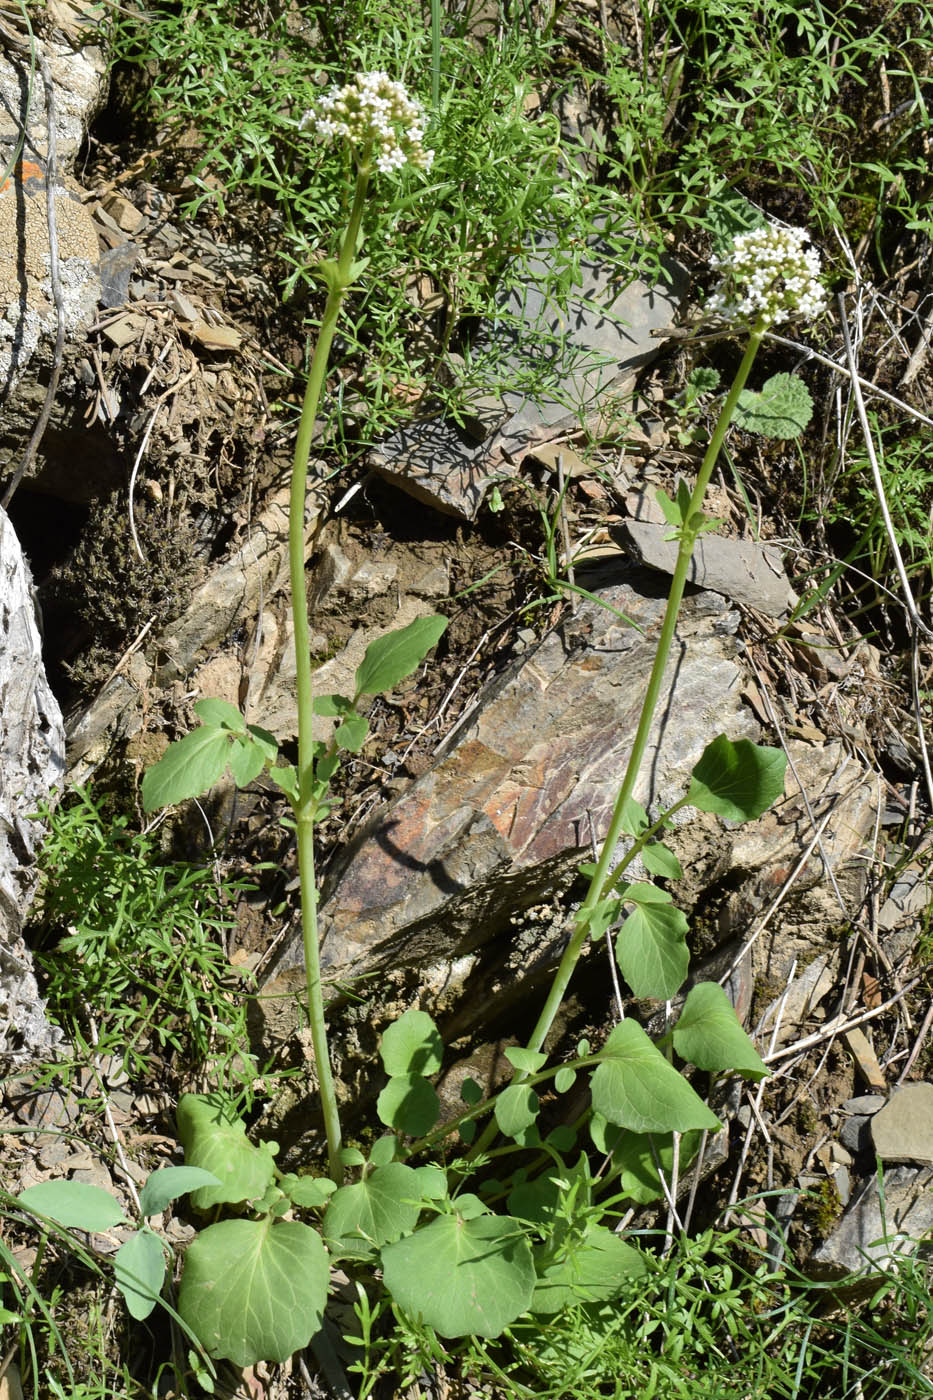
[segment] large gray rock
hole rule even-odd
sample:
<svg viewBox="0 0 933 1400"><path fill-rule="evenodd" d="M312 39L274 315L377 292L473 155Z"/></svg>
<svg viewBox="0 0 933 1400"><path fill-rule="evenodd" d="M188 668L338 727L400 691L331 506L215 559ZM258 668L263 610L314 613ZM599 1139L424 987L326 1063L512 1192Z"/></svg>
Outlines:
<svg viewBox="0 0 933 1400"><path fill-rule="evenodd" d="M738 540L714 534L704 534L697 540L688 575L690 583L721 593L737 602L776 618L786 617L798 600L785 574L780 553L775 549L750 540ZM670 526L639 520L628 520L621 525L621 533L639 562L672 575L676 566L678 544L669 538Z"/></svg>
<svg viewBox="0 0 933 1400"><path fill-rule="evenodd" d="M606 828L637 722L665 600L639 592L632 583L616 583L600 595L616 612L589 602L510 667L481 697L478 706L449 740L443 758L378 816L351 848L326 889L321 909L323 967L329 980L342 983L386 968L417 967L426 986L452 990L469 976L487 944L500 960L515 950L519 966L503 977L513 996L524 974L540 974L554 962L567 929L563 919L550 932L514 915L552 897ZM723 730L735 738L755 735L756 724L739 699L741 680L731 632L736 620L716 594L699 594L684 605L670 672L673 688L656 721L635 796L647 805L670 802L682 795L690 770L708 742ZM285 947L269 992L275 994L296 983L302 944L297 936ZM640 631L619 617L620 612L637 622Z"/></svg>
<svg viewBox="0 0 933 1400"><path fill-rule="evenodd" d="M673 325L686 285L685 271L670 258L665 265L667 280L654 285L620 277L618 261L607 244L595 236L577 263L572 291L557 297L544 290L553 283L560 255L546 241L528 258L519 283L501 300L498 315L481 332L473 353L487 377L477 400L468 398L464 428L444 417L414 421L380 444L370 455L370 464L390 482L443 512L473 519L493 478L515 474L519 462L533 447L566 428L591 422L607 411L609 394L619 397L631 392L638 371L659 354L662 333Z"/></svg>
<svg viewBox="0 0 933 1400"><path fill-rule="evenodd" d="M0 508L0 1054L19 1060L50 1051L58 1035L45 1020L29 956L22 939L22 928L35 888L34 860L42 838L42 824L30 819L40 801L47 800L64 772L64 737L60 710L45 678L31 577L7 514Z"/></svg>
<svg viewBox="0 0 933 1400"><path fill-rule="evenodd" d="M0 145L14 148L25 125L28 135L25 157L46 156L48 149L48 109L38 68L33 69L30 45L46 57L54 87L56 153L62 170L72 170L90 122L106 98L108 59L100 45L88 41L100 36L100 18L93 5L77 0L77 7L45 5L46 19L58 26L49 34L32 36L21 51L6 43L0 51Z"/></svg>

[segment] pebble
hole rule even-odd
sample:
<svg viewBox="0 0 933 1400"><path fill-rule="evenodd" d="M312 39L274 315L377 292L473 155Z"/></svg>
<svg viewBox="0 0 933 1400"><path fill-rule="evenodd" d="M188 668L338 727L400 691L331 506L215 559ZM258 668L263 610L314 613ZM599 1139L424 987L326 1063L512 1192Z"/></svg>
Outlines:
<svg viewBox="0 0 933 1400"><path fill-rule="evenodd" d="M883 1161L893 1163L915 1163L933 1166L933 1084L921 1081L907 1084L893 1093L890 1099L870 1121L870 1131L875 1150Z"/></svg>
<svg viewBox="0 0 933 1400"><path fill-rule="evenodd" d="M870 1115L875 1113L885 1106L887 1099L886 1095L876 1094L870 1094L851 1098L842 1105L842 1111L847 1114L862 1115Z"/></svg>
<svg viewBox="0 0 933 1400"><path fill-rule="evenodd" d="M861 1155L871 1150L871 1145L870 1117L866 1115L854 1115L847 1118L841 1128L839 1136L843 1146L856 1156Z"/></svg>

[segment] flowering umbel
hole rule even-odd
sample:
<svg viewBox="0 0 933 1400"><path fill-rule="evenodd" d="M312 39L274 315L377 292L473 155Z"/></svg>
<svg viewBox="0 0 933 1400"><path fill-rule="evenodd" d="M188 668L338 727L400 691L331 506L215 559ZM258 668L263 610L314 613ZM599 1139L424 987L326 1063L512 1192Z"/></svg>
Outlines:
<svg viewBox="0 0 933 1400"><path fill-rule="evenodd" d="M410 98L403 85L390 79L384 71L361 73L343 87L333 86L312 111L306 112L301 121L302 128L312 127L317 134L327 140L344 137L357 147L373 146L376 170L388 174L408 162L423 170L429 169L434 153L424 148L423 111L420 104Z"/></svg>
<svg viewBox="0 0 933 1400"><path fill-rule="evenodd" d="M770 224L736 236L730 253L711 259L713 267L723 274L723 279L707 303L706 312L733 320L756 320L762 314L770 325L795 318L814 319L826 308L825 292L820 280L820 258L815 248L806 246L810 239L805 230Z"/></svg>

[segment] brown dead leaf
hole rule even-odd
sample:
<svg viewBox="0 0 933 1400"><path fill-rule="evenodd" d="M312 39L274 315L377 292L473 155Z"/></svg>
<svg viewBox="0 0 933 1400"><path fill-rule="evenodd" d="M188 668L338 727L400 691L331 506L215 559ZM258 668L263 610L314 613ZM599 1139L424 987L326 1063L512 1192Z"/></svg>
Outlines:
<svg viewBox="0 0 933 1400"><path fill-rule="evenodd" d="M862 985L862 999L866 1008L873 1009L879 1006L882 1000L879 980L867 972L863 972Z"/></svg>

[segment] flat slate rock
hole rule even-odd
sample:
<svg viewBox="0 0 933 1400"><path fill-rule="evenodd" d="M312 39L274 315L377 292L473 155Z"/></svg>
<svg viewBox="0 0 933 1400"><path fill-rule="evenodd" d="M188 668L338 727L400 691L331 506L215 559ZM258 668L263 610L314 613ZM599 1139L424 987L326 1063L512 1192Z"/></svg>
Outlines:
<svg viewBox="0 0 933 1400"><path fill-rule="evenodd" d="M480 435L443 417L414 421L374 448L368 463L388 481L445 513L474 519L492 478L514 475L522 457L532 448L572 424L594 420L609 389L620 393L631 389L636 373L659 354L664 331L672 327L688 283L684 269L672 259L665 260L665 280L654 286L635 278L626 285L618 279L618 258L601 238L594 237L579 262L573 291L559 302L542 292L560 255L547 240L527 259L521 284L504 297L497 317L482 330L474 347L474 357L489 362L491 382L483 393ZM534 392L527 386L543 377L550 387Z"/></svg>
<svg viewBox="0 0 933 1400"><path fill-rule="evenodd" d="M743 605L754 608L770 617L785 617L799 601L786 576L779 550L753 541L733 539L712 534L703 534L697 542L687 577L691 583L720 593ZM665 538L670 532L670 526L639 520L626 520L619 529L640 563L673 575L678 549L676 542Z"/></svg>
<svg viewBox="0 0 933 1400"><path fill-rule="evenodd" d="M588 602L501 675L454 734L442 759L382 811L350 848L324 890L321 908L322 966L330 982L357 977L380 968L445 966L509 930L512 913L548 896L606 829L637 722L666 599L621 583L601 591L605 603L638 622L641 632L605 608ZM654 727L636 795L644 804L681 797L690 771L708 742L724 730L733 738L754 737L757 725L738 697L742 682L730 631L736 620L716 594L699 594L684 605L670 672L674 688ZM301 963L301 937L294 937L281 954L273 979ZM554 953L537 946L529 954L529 966Z"/></svg>
<svg viewBox="0 0 933 1400"><path fill-rule="evenodd" d="M820 1279L838 1279L850 1274L875 1275L887 1270L894 1256L914 1253L933 1228L933 1168L896 1166L885 1171L883 1179L884 1210L879 1197L877 1181L873 1176L848 1208L832 1234L811 1256L807 1272Z"/></svg>
<svg viewBox="0 0 933 1400"><path fill-rule="evenodd" d="M871 1133L875 1151L884 1162L909 1162L933 1166L933 1084L926 1082L912 1082L895 1091L888 1102L871 1118Z"/></svg>

